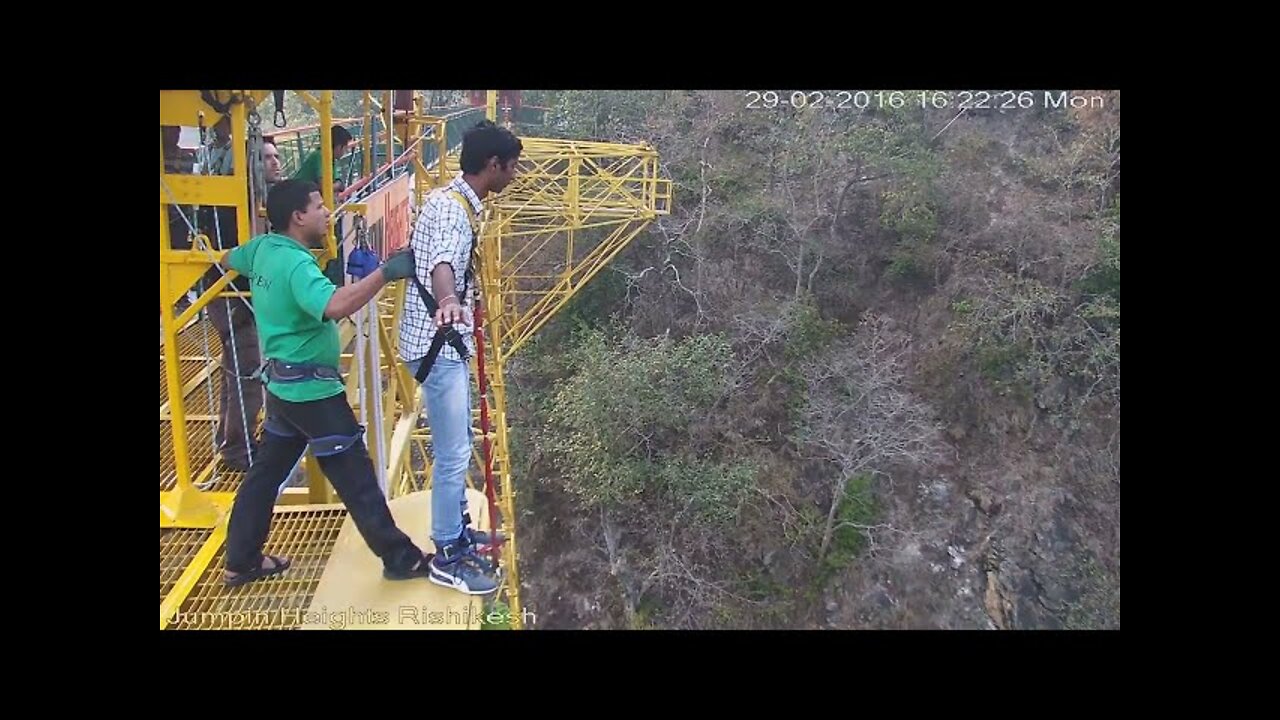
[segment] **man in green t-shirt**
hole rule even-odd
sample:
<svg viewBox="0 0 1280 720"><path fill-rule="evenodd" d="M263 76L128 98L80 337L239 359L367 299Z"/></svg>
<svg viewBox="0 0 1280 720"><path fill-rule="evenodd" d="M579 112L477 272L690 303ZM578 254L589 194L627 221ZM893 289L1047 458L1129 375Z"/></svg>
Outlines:
<svg viewBox="0 0 1280 720"><path fill-rule="evenodd" d="M334 187L335 193L341 193L345 188L345 183L341 177L338 162L346 153L353 139L351 133L345 128L340 125L333 125L331 131L331 141L333 153L333 163ZM322 150L318 147L304 159L291 179L313 182L318 185L322 182Z"/></svg>
<svg viewBox="0 0 1280 720"><path fill-rule="evenodd" d="M340 346L336 320L351 314L369 302L387 282L411 276L414 267L411 251L401 251L357 283L338 288L323 275L308 247L319 247L325 239L330 213L316 184L291 180L277 184L268 194L267 211L273 231L229 251L220 264L249 278L260 343L266 360L262 377L267 391L263 440L254 462L236 496L227 532L226 583L238 585L288 569L288 559L263 555L278 489L306 448L310 447L371 550L382 560L387 579L427 578L429 560L393 520L362 437L364 431L347 402L339 368Z"/></svg>

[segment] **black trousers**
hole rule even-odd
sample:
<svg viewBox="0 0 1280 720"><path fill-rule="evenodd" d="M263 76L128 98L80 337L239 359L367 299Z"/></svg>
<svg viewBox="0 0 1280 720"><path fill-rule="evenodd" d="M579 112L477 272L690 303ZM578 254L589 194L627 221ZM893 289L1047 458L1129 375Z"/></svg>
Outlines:
<svg viewBox="0 0 1280 720"><path fill-rule="evenodd" d="M342 500L366 543L390 571L407 571L424 558L422 552L396 525L378 485L374 467L363 440L363 431L344 395L303 403L286 402L266 392L267 416L259 452L235 498L226 541L226 569L236 573L249 571L263 564L262 550L267 539L278 489L308 445L312 445L320 466Z"/></svg>

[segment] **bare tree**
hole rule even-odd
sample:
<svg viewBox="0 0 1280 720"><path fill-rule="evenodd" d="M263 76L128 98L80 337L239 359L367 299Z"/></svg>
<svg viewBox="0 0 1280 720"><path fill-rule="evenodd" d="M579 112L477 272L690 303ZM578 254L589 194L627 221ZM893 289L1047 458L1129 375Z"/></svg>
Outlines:
<svg viewBox="0 0 1280 720"><path fill-rule="evenodd" d="M910 340L905 334L894 332L884 319L868 313L852 339L836 344L830 351L806 363L802 372L809 392L799 438L813 457L833 462L838 469L818 559L821 563L829 548L836 525L837 512L850 480L862 474L887 475L894 466L909 465L925 468L940 460L945 447L940 428L929 408L910 394L905 385L904 359Z"/></svg>
<svg viewBox="0 0 1280 720"><path fill-rule="evenodd" d="M641 619L640 607L651 595L661 598L656 608L668 625L674 627L701 627L723 601L731 601L738 605L759 607L761 603L741 596L730 589L732 560L739 553L718 533L689 533L691 500L684 500L682 510L672 513L671 508L638 501L625 509L600 506L598 530L585 516L577 528L579 535L593 547L606 572L617 582L624 621L629 629L639 629L647 624Z"/></svg>

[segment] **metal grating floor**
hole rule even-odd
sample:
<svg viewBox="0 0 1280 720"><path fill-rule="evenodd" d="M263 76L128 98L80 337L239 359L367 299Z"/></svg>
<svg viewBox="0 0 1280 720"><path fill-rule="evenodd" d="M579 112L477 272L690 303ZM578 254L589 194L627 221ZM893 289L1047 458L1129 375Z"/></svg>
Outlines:
<svg viewBox="0 0 1280 720"><path fill-rule="evenodd" d="M264 553L287 557L292 565L285 573L235 588L227 588L223 583L225 547L219 549L213 560L170 624L172 629L297 629L306 619L306 614L347 514L345 508L321 508L277 509Z"/></svg>
<svg viewBox="0 0 1280 720"><path fill-rule="evenodd" d="M215 372L212 381L204 380L185 397L184 411L189 423L191 418L197 416L205 416L210 417L218 414L221 410L221 370ZM251 391L243 385L237 391L246 394ZM255 426L254 437L258 436L260 422ZM232 391L234 396L237 390L233 384ZM265 400L260 404L260 408L265 405ZM251 418L257 421L261 418Z"/></svg>
<svg viewBox="0 0 1280 720"><path fill-rule="evenodd" d="M210 421L187 420L186 425L189 456L193 474L197 474L213 461L214 451L212 433L214 424ZM175 486L177 475L171 425L168 421L160 421L160 491L172 490Z"/></svg>
<svg viewBox="0 0 1280 720"><path fill-rule="evenodd" d="M216 414L220 408L221 378L222 374L220 367L212 372L210 377L203 380L184 398L184 411L188 417L195 415L209 415Z"/></svg>
<svg viewBox="0 0 1280 720"><path fill-rule="evenodd" d="M189 381L208 364L209 360L200 358L218 359L221 348L219 338L213 325L206 320L201 319L180 332L177 338L181 383L185 385ZM160 402L161 406L168 401L168 391L166 377L163 340L161 341L159 365ZM207 329L208 353L205 353L206 331Z"/></svg>
<svg viewBox="0 0 1280 720"><path fill-rule="evenodd" d="M203 369L209 365L209 361L197 359L179 359L180 384L184 386L189 382ZM162 356L160 363L159 374L160 396L160 405L163 405L169 401L165 363Z"/></svg>
<svg viewBox="0 0 1280 720"><path fill-rule="evenodd" d="M220 468L215 468L217 478L212 475L204 482L211 483L206 486L201 486L200 489L208 492L221 493L233 493L237 492L247 473Z"/></svg>
<svg viewBox="0 0 1280 720"><path fill-rule="evenodd" d="M203 355L206 341L210 351L209 355L216 356L220 353L220 341L215 327L202 315L200 319L188 326L180 332L177 339L180 356ZM163 348L163 341L160 346Z"/></svg>
<svg viewBox="0 0 1280 720"><path fill-rule="evenodd" d="M212 420L195 420L191 416L210 415L220 406L220 373L215 372L211 384L208 378L189 393L186 399L188 449L190 454L193 474L197 476L213 461L215 454L211 435L214 424ZM167 419L161 421L160 454L160 490L172 490L176 483L176 471L170 423ZM243 473L232 471L220 464L214 469L218 476L205 479L213 484L202 489L217 492L235 492L243 478ZM258 417L253 434L258 438L261 425L261 417ZM212 407L210 403L210 385L212 389Z"/></svg>
<svg viewBox="0 0 1280 720"><path fill-rule="evenodd" d="M162 529L160 531L160 602L162 603L199 550L212 535L212 529Z"/></svg>

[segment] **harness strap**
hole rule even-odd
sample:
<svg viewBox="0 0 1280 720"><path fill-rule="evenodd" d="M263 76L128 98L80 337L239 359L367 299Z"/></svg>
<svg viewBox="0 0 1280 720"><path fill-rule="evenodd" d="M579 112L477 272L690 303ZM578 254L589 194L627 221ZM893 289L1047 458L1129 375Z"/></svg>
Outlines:
<svg viewBox="0 0 1280 720"><path fill-rule="evenodd" d="M445 342L449 343L465 362L469 357L462 335L451 325L446 327L438 327L426 354L415 375L416 381L420 384L424 383ZM472 239L468 266L464 276L464 297L474 275L475 261L475 252L478 234L478 218L471 205L459 190L453 189L448 192L453 196L466 212L472 231ZM415 272L412 276L414 282L430 316L434 317L439 307L434 298L423 285Z"/></svg>
<svg viewBox="0 0 1280 720"><path fill-rule="evenodd" d="M461 335L452 325L443 327L437 328L427 353L415 376L416 381L421 384L425 381L444 343L448 342L464 361L470 356ZM438 304L422 285L415 272L412 276L429 314L433 317L438 309Z"/></svg>
<svg viewBox="0 0 1280 720"><path fill-rule="evenodd" d="M465 296L473 278L476 265L476 249L479 235L478 216L473 210L471 205L459 190L454 189L449 192L458 202L466 212L472 232L472 238L467 269L464 275L464 286L463 293Z"/></svg>
<svg viewBox="0 0 1280 720"><path fill-rule="evenodd" d="M260 370L261 377L266 382L289 383L316 380L342 380L338 369L322 365L306 363L287 363L274 359L268 359Z"/></svg>
<svg viewBox="0 0 1280 720"><path fill-rule="evenodd" d="M343 453L352 448L363 436L365 428L361 427L354 435L333 435L310 439L308 445L316 457L329 457Z"/></svg>

